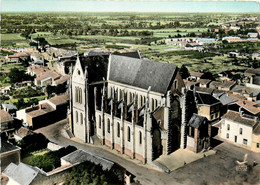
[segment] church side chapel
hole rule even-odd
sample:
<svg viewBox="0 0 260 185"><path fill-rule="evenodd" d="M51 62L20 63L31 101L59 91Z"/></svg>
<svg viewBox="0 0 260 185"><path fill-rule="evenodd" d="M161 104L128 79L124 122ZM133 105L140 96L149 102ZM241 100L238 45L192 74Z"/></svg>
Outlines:
<svg viewBox="0 0 260 185"><path fill-rule="evenodd" d="M163 155L168 155L180 148L186 148L187 136L187 127L188 121L186 89L175 65L153 61L141 58L134 58L116 55L111 54L107 59L103 56L92 59L81 57L77 59L71 81L71 129L74 136L87 143L100 143L140 161L144 163L149 163Z"/></svg>

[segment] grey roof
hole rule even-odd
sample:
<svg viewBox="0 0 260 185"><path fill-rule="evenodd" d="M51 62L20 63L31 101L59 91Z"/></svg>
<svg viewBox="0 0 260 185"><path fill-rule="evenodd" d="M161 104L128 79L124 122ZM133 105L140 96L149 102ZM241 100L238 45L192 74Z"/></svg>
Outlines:
<svg viewBox="0 0 260 185"><path fill-rule="evenodd" d="M2 105L5 110L5 108L9 110L15 109L16 111L17 109L17 107L13 104L5 104L3 103Z"/></svg>
<svg viewBox="0 0 260 185"><path fill-rule="evenodd" d="M113 53L113 55L123 56L128 57L140 59L142 58L139 53L138 51L134 51L132 52L118 53Z"/></svg>
<svg viewBox="0 0 260 185"><path fill-rule="evenodd" d="M9 143L5 142L7 141L1 140L1 153L0 151L1 154L7 152L16 150L20 150L20 147L18 147Z"/></svg>
<svg viewBox="0 0 260 185"><path fill-rule="evenodd" d="M18 164L20 165L15 165L14 163L10 163L3 172L8 178L10 178L18 183L22 185L29 185L34 179L37 176L38 172L38 171L23 163Z"/></svg>
<svg viewBox="0 0 260 185"><path fill-rule="evenodd" d="M110 72L108 75L108 80L109 80L129 85L137 87L144 89L148 89L149 86L151 86L151 91L158 92L164 94L166 93L169 87L173 77L176 71L176 66L171 64L164 63L143 59L137 59L123 56L111 55L110 66Z"/></svg>
<svg viewBox="0 0 260 185"><path fill-rule="evenodd" d="M222 105L226 105L234 102L236 101L234 100L226 94L225 93L221 93L215 94L213 92L213 96L220 101Z"/></svg>
<svg viewBox="0 0 260 185"><path fill-rule="evenodd" d="M253 84L260 85L260 76L256 76L254 77L253 78Z"/></svg>
<svg viewBox="0 0 260 185"><path fill-rule="evenodd" d="M97 165L101 165L103 170L109 170L113 167L114 163L110 161L100 157L88 152L86 152L82 150L77 150L61 158L62 159L73 164L74 163L81 163L87 161L91 162Z"/></svg>
<svg viewBox="0 0 260 185"><path fill-rule="evenodd" d="M197 100L198 104L208 105L212 105L215 104L219 102L220 101L211 95L209 94L200 93L196 93Z"/></svg>
<svg viewBox="0 0 260 185"><path fill-rule="evenodd" d="M188 124L188 126L190 126L194 128L199 128L200 126L201 125L206 123L207 119L208 118L195 114L194 113L190 120Z"/></svg>

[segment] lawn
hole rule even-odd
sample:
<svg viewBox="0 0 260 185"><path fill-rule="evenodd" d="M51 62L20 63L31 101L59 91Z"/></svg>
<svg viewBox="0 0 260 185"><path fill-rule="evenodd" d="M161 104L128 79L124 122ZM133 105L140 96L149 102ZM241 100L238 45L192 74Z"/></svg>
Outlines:
<svg viewBox="0 0 260 185"><path fill-rule="evenodd" d="M34 156L40 156L45 154L49 152L51 150L45 149L37 151L31 153L23 158L22 159L21 161L24 163L28 164L28 161Z"/></svg>
<svg viewBox="0 0 260 185"><path fill-rule="evenodd" d="M47 96L43 95L41 96L32 97L28 98L24 98L24 102L27 103L29 103L27 102L31 99L38 99L38 101L44 100ZM4 103L13 104L13 103L17 103L18 101L18 99L12 99L4 101Z"/></svg>

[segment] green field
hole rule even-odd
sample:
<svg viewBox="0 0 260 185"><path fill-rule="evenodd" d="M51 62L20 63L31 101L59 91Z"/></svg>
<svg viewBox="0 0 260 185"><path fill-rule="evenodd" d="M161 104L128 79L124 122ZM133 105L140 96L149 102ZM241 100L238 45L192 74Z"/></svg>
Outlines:
<svg viewBox="0 0 260 185"><path fill-rule="evenodd" d="M239 51L251 54L260 50L259 44L239 44L235 45L218 43L219 49L212 49L211 53L220 53L220 56L212 54L201 55L191 51L169 51L169 49L180 49L180 46L175 46L165 45L164 39L171 37L216 37L215 29L220 27L221 23L231 20L241 20L248 17L259 17L259 13L250 14L244 13L155 13L81 13L67 13L63 12L59 13L49 13L2 13L2 45L6 47L21 47L28 46L29 37L35 38L44 38L51 46L74 50L78 48L82 54L86 49L96 47L110 49L110 51L115 51L115 49L133 48L142 50L146 58L176 64L178 67L184 64L191 70L199 71L208 70L216 74L224 70L229 70L236 69L240 70L248 67L252 67L252 61L240 61L247 64L235 64L231 59L224 55L231 51ZM237 24L246 27L251 28L256 25L260 25L260 22L246 21L242 21ZM2 68L7 69L4 65Z"/></svg>

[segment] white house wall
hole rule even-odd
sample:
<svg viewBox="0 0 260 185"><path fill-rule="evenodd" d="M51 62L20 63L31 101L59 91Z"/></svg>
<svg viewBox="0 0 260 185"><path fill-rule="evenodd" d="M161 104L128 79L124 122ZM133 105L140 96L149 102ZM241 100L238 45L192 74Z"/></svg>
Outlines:
<svg viewBox="0 0 260 185"><path fill-rule="evenodd" d="M221 136L222 138L230 141L234 143L235 143L235 136L237 136L237 140L236 144L238 144L246 146L251 146L252 142L252 127L229 120L225 119L226 120L222 120L221 132ZM247 139L247 145L243 144L243 139ZM230 125L230 129L228 130L227 131L228 124ZM242 128L242 134L240 134L240 128ZM229 138L227 138L227 134L229 134Z"/></svg>

